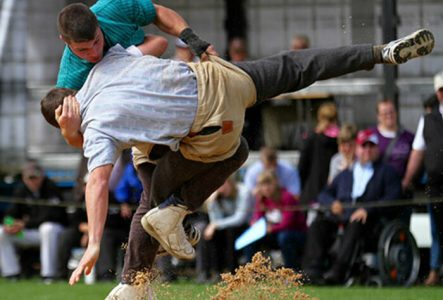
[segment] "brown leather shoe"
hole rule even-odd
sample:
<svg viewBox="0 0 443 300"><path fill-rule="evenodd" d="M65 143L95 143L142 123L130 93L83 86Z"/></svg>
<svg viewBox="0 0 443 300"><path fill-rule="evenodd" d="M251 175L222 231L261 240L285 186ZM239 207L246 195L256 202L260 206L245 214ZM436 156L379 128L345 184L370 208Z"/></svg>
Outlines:
<svg viewBox="0 0 443 300"><path fill-rule="evenodd" d="M195 250L187 239L183 226L183 220L186 215L190 213L184 205L171 205L164 208L157 207L147 212L142 218L141 223L146 232L156 239L160 244L169 254L178 258L190 260L195 257Z"/></svg>
<svg viewBox="0 0 443 300"><path fill-rule="evenodd" d="M190 225L184 228L187 239L189 242L193 247L199 242L201 237L201 233L199 229L193 225ZM169 255L169 254L160 244L159 247L157 251L157 256L164 256Z"/></svg>

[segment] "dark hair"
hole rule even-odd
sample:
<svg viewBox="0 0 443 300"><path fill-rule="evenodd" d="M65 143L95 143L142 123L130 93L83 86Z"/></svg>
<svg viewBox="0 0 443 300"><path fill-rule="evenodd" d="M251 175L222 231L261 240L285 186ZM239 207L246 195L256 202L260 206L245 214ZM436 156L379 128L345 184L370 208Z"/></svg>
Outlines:
<svg viewBox="0 0 443 300"><path fill-rule="evenodd" d="M345 123L341 126L339 134L337 138L337 141L339 144L348 142L355 141L357 136L357 127L353 124L347 123Z"/></svg>
<svg viewBox="0 0 443 300"><path fill-rule="evenodd" d="M424 109L428 109L432 110L437 107L439 106L439 102L437 97L435 93L433 94L427 98L422 102L423 106Z"/></svg>
<svg viewBox="0 0 443 300"><path fill-rule="evenodd" d="M44 117L48 123L57 128L60 128L55 118L55 110L61 105L63 105L63 101L66 96L71 95L75 95L76 91L71 89L65 88L54 88L49 91L41 101L41 111Z"/></svg>
<svg viewBox="0 0 443 300"><path fill-rule="evenodd" d="M96 17L94 13L85 4L79 3L74 3L63 8L58 15L57 26L59 33L63 37L65 41L82 42L93 40L95 39L97 29L99 25Z"/></svg>

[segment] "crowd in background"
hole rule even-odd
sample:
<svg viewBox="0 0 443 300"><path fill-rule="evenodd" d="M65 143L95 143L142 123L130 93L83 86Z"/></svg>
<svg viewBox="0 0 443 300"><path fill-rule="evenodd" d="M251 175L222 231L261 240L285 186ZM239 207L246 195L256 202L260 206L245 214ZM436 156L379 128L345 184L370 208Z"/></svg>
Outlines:
<svg viewBox="0 0 443 300"><path fill-rule="evenodd" d="M422 177L421 162L431 155L425 151L442 151L442 145L434 141L431 134L440 134L443 93L443 77L440 73L435 80L435 96L425 102L426 116L419 122L418 137L399 125L395 103L389 100L378 101L375 107L378 118L373 127L357 129L356 125L339 122L336 103L323 103L317 110L317 124L313 130L306 133L297 166L278 158L278 151L263 144L260 106L247 111L244 133L252 150L260 150L260 159L246 167L242 177L235 173L207 200L204 207L187 218L202 232L202 238L196 246L197 256L193 265L196 280L201 283L218 282L221 272L232 272L242 263L248 262L257 251L278 251L281 255L278 264L304 273L310 282L318 284L341 284L345 279L347 270L351 267L349 258L359 239L374 239L383 223L393 219L408 221L410 210L403 208L350 208L350 204L412 198L411 187L415 177ZM66 279L75 262L76 251L81 251L88 243L88 227L85 209L81 206L84 202L84 188L89 176L82 171L72 197L79 205L65 207L63 194L45 174L43 168L33 160L23 165L20 183L16 186L13 196L24 200L2 210L3 224L0 228L0 270L3 277L16 280L26 275L36 262L41 277L47 284L57 279ZM121 266L134 206L138 203L142 189L129 155L125 153L114 169L109 190L110 206L102 243L101 255L95 269L96 280L116 280ZM443 218L439 203L429 206L432 223L433 244L431 249L430 272L424 283L429 286L439 283L441 252L438 230ZM176 281L179 262L168 256L159 256L156 263L164 281ZM241 234L261 222L266 222L262 237L250 243L240 250L235 250L235 242ZM228 57L234 62L248 59L246 41L235 37L228 46ZM428 171L429 162L425 168L431 189L430 197L440 196L443 182L434 169ZM196 60L185 44L177 39L175 59L190 61ZM291 44L292 49L309 48L309 39L301 35L295 37ZM312 218L307 218L307 208L317 206L328 207ZM329 254L339 232L341 241L333 256ZM53 206L38 204L39 198ZM84 169L84 159L80 171Z"/></svg>

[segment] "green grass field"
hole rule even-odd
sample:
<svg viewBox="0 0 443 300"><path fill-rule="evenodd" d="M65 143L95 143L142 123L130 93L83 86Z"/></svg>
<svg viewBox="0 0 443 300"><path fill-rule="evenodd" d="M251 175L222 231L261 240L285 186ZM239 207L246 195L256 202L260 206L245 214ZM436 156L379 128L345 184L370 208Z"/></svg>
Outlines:
<svg viewBox="0 0 443 300"><path fill-rule="evenodd" d="M89 300L104 299L108 292L113 288L114 284L108 283L99 283L92 285L79 284L73 287L63 282L58 282L50 285L46 285L37 280L24 280L16 282L10 282L0 279L0 299L6 300ZM311 297L319 299L345 300L349 299L362 300L384 299L395 300L436 300L443 299L443 287L426 288L424 287L400 288L377 288L355 287L350 288L332 287L324 287L306 286L302 290ZM182 281L168 286L156 285L155 290L159 300L169 300L210 299L215 293L213 286L203 285L198 285L191 282ZM250 300L243 297L241 300ZM278 300L274 298L271 300Z"/></svg>

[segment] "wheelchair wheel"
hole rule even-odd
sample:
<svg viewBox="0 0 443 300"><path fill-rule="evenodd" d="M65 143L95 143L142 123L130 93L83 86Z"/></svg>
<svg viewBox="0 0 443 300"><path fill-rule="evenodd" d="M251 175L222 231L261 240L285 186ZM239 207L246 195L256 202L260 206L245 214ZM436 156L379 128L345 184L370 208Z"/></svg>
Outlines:
<svg viewBox="0 0 443 300"><path fill-rule="evenodd" d="M384 285L390 284L408 286L414 284L418 276L420 261L419 249L414 238L410 232L408 226L403 223L398 221L391 222L382 231L378 244L378 262L381 278Z"/></svg>

